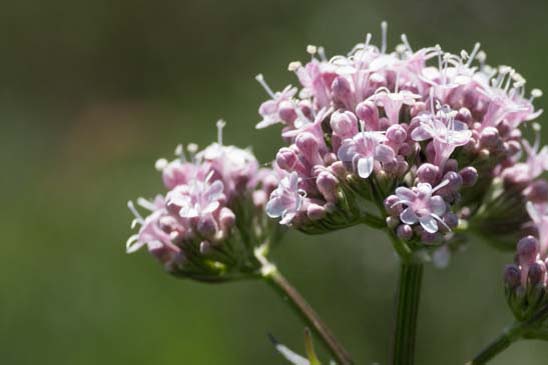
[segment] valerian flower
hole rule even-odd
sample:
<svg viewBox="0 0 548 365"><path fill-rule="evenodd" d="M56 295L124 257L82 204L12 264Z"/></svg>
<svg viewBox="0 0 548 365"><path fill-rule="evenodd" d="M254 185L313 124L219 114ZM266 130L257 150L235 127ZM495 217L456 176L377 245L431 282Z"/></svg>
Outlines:
<svg viewBox="0 0 548 365"><path fill-rule="evenodd" d="M130 201L129 207L135 216L134 224L141 224L139 232L128 239L127 252L132 253L144 246L174 275L205 281L226 281L241 275L255 275L262 265L257 259L254 251L256 247L268 245L277 235L277 229L265 216L266 197L275 189L279 179L279 173L272 169L260 168L257 161L250 151L231 146L224 146L222 142L222 129L225 124L218 122L219 137L217 142L200 151L193 145L189 147L191 158L187 159L180 146L176 151L178 158L171 162L160 160L155 166L162 171L164 183L168 191L151 202L139 198L138 204L151 212L144 219Z"/></svg>
<svg viewBox="0 0 548 365"><path fill-rule="evenodd" d="M291 190L285 182L270 198L271 216L281 218L281 222L308 233L320 233L363 223L390 230L395 237L408 243L409 247L433 252L446 244L451 245L440 251L445 257L453 242L462 242L461 230L467 228L497 243L506 230L520 231L528 222L525 203L529 197L537 199L548 187L538 183L539 176L547 167L543 160L547 152L536 144L531 148L520 131L542 112L533 106L533 100L541 95L540 90L533 90L530 97L525 96L525 79L513 69L506 66L494 68L485 63L486 56L477 42L470 53L462 50L458 55L444 51L439 45L413 50L406 36L393 52L388 49L385 26L381 43L380 47L372 44L370 34L347 54L327 57L322 47L308 46L306 51L313 57L305 64L293 61L289 67L300 83L300 91L288 86L280 93L273 93L260 75L258 80L271 96L272 115L283 123L282 136L286 146L280 148L276 160L283 173L294 182ZM285 117L275 116L282 110Z"/></svg>

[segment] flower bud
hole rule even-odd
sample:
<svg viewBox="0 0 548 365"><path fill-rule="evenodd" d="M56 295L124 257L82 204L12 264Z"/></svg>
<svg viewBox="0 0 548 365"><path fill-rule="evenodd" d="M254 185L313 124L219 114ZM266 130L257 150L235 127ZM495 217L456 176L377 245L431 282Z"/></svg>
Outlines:
<svg viewBox="0 0 548 365"><path fill-rule="evenodd" d="M335 100L341 102L345 106L349 107L352 103L352 89L350 84L348 80L342 76L338 76L331 84L331 91Z"/></svg>
<svg viewBox="0 0 548 365"><path fill-rule="evenodd" d="M455 118L455 119L463 122L467 124L468 125L470 125L473 120L473 118L472 114L469 109L465 108L467 107L464 107L460 108Z"/></svg>
<svg viewBox="0 0 548 365"><path fill-rule="evenodd" d="M268 196L266 192L262 190L256 190L258 191L254 191L252 197L253 201L253 205L258 208L263 207L265 206L268 200Z"/></svg>
<svg viewBox="0 0 548 365"><path fill-rule="evenodd" d="M200 244L199 248L200 252L202 255L206 255L211 252L211 243L208 241L202 241Z"/></svg>
<svg viewBox="0 0 548 365"><path fill-rule="evenodd" d="M413 230L409 225L405 224L402 224L397 227L396 232L397 236L401 239L406 241L411 239L413 235Z"/></svg>
<svg viewBox="0 0 548 365"><path fill-rule="evenodd" d="M220 225L223 231L227 231L231 229L234 225L236 220L236 216L235 215L230 208L223 207L220 212L219 217L219 219Z"/></svg>
<svg viewBox="0 0 548 365"><path fill-rule="evenodd" d="M471 165L460 170L459 174L461 177L463 186L468 187L474 186L477 181L478 177L478 173L476 169L477 168L472 167Z"/></svg>
<svg viewBox="0 0 548 365"><path fill-rule="evenodd" d="M542 203L548 201L548 182L545 180L537 180L532 183L525 191L528 200L534 203Z"/></svg>
<svg viewBox="0 0 548 365"><path fill-rule="evenodd" d="M545 263L541 261L538 261L533 263L529 266L528 275L528 280L531 285L534 286L545 283L546 273L546 267Z"/></svg>
<svg viewBox="0 0 548 365"><path fill-rule="evenodd" d="M448 184L442 189L446 189L452 192L456 192L461 188L463 184L463 180L460 174L457 173L453 171L449 171L444 175L443 180L447 180Z"/></svg>
<svg viewBox="0 0 548 365"><path fill-rule="evenodd" d="M214 237L218 229L217 223L213 217L214 216L208 215L210 216L205 216L201 217L197 224L197 232L204 237L210 238Z"/></svg>
<svg viewBox="0 0 548 365"><path fill-rule="evenodd" d="M389 195L384 201L384 206L387 213L388 214L392 216L398 216L401 212L403 210L401 204L395 205L398 201L399 203L399 198L395 195Z"/></svg>
<svg viewBox="0 0 548 365"><path fill-rule="evenodd" d="M417 177L419 181L424 183L428 183L432 185L435 185L439 172L439 168L436 166L432 164L428 163L424 163L418 168L417 173Z"/></svg>
<svg viewBox="0 0 548 365"><path fill-rule="evenodd" d="M346 138L350 138L354 136L358 131L358 122L356 116L352 113L348 111L340 112L337 111L332 114L330 122L330 125L334 133L342 139Z"/></svg>
<svg viewBox="0 0 548 365"><path fill-rule="evenodd" d="M328 202L336 202L337 198L337 191L338 181L336 177L329 173L323 170L318 176L316 180L317 187L320 192L323 196Z"/></svg>
<svg viewBox="0 0 548 365"><path fill-rule="evenodd" d="M295 106L291 101L285 100L280 103L278 111L278 114L281 120L287 123L292 123L296 120L297 116L297 112L295 110Z"/></svg>
<svg viewBox="0 0 548 365"><path fill-rule="evenodd" d="M405 129L399 124L395 124L395 125L390 126L386 132L386 136L390 141L394 143L399 144L403 143L407 138L407 133Z"/></svg>
<svg viewBox="0 0 548 365"><path fill-rule="evenodd" d="M307 208L307 214L308 218L314 221L314 220L318 220L323 219L326 215L326 209L323 207L317 204L310 204Z"/></svg>
<svg viewBox="0 0 548 365"><path fill-rule="evenodd" d="M496 128L492 127L486 127L481 133L479 141L480 141L480 147L482 148L486 148L491 150L495 149L500 142L499 132Z"/></svg>
<svg viewBox="0 0 548 365"><path fill-rule="evenodd" d="M443 218L444 223L449 227L452 228L452 229L457 227L459 222L458 216L455 214L451 212L447 212Z"/></svg>
<svg viewBox="0 0 548 365"><path fill-rule="evenodd" d="M276 156L276 162L278 166L282 169L287 171L291 171L297 162L297 156L294 151L289 148L285 147L284 147L279 150L279 151Z"/></svg>
<svg viewBox="0 0 548 365"><path fill-rule="evenodd" d="M525 263L529 264L535 262L540 248L538 240L532 236L527 236L519 240L517 247L517 253L520 264L524 264Z"/></svg>
<svg viewBox="0 0 548 365"><path fill-rule="evenodd" d="M367 100L358 104L356 108L356 114L360 120L364 121L367 130L379 130L379 119L378 112L377 108L373 102Z"/></svg>
<svg viewBox="0 0 548 365"><path fill-rule="evenodd" d="M448 172L451 171L456 172L458 168L458 162L454 159L448 159L445 164L444 168L444 172Z"/></svg>
<svg viewBox="0 0 548 365"><path fill-rule="evenodd" d="M309 163L313 165L318 164L322 164L321 158L318 152L319 150L319 144L317 138L311 133L307 132L303 132L296 137L295 144L299 149L303 156Z"/></svg>
<svg viewBox="0 0 548 365"><path fill-rule="evenodd" d="M330 165L329 170L331 170L334 175L339 178L344 178L347 174L347 170L344 166L344 163L340 161L336 161L336 162Z"/></svg>
<svg viewBox="0 0 548 365"><path fill-rule="evenodd" d="M386 224L388 228L392 229L396 227L400 224L400 219L397 217L390 216L386 218Z"/></svg>
<svg viewBox="0 0 548 365"><path fill-rule="evenodd" d="M510 288L512 288L512 289L516 287L520 284L520 279L521 275L520 270L518 266L514 264L512 264L505 267L503 276L505 284Z"/></svg>

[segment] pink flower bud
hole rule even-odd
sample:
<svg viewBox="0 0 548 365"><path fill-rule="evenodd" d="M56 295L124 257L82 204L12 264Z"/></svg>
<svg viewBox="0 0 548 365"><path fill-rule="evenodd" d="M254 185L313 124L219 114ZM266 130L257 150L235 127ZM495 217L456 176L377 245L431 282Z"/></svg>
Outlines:
<svg viewBox="0 0 548 365"><path fill-rule="evenodd" d="M543 261L538 261L531 264L528 271L528 281L529 281L531 285L535 286L539 284L545 284L546 278L546 265Z"/></svg>
<svg viewBox="0 0 548 365"><path fill-rule="evenodd" d="M256 190L258 191L254 191L252 197L253 201L253 205L258 208L263 207L265 206L268 200L268 195L265 191L261 190Z"/></svg>
<svg viewBox="0 0 548 365"><path fill-rule="evenodd" d="M517 247L517 253L519 260L520 264L530 264L536 261L540 248L539 242L535 237L531 236L527 236L519 240Z"/></svg>
<svg viewBox="0 0 548 365"><path fill-rule="evenodd" d="M437 181L439 172L439 168L436 166L432 164L428 163L424 163L418 168L417 173L417 177L420 182L424 183L428 183L432 185L435 185L436 181Z"/></svg>
<svg viewBox="0 0 548 365"><path fill-rule="evenodd" d="M337 111L332 114L330 122L331 127L334 133L342 139L351 138L358 132L358 122L356 116L352 113L348 111L340 112Z"/></svg>
<svg viewBox="0 0 548 365"><path fill-rule="evenodd" d="M314 221L315 220L319 220L324 218L326 214L326 209L318 204L313 204L312 202L307 208L307 214L308 218Z"/></svg>
<svg viewBox="0 0 548 365"><path fill-rule="evenodd" d="M481 148L487 148L491 150L495 149L498 145L500 142L499 132L496 128L492 127L487 127L482 131L479 139Z"/></svg>
<svg viewBox="0 0 548 365"><path fill-rule="evenodd" d="M326 201L331 202L337 202L337 191L338 181L336 177L329 173L323 170L318 176L316 180L317 187L321 194L322 194Z"/></svg>
<svg viewBox="0 0 548 365"><path fill-rule="evenodd" d="M223 207L220 212L219 217L219 219L220 225L223 231L227 231L231 229L234 225L236 220L236 216L235 215L230 208Z"/></svg>
<svg viewBox="0 0 548 365"><path fill-rule="evenodd" d="M521 274L520 270L518 266L514 264L510 265L508 265L505 267L503 276L505 284L510 288L516 288L520 283Z"/></svg>
<svg viewBox="0 0 548 365"><path fill-rule="evenodd" d="M297 162L297 156L293 150L289 148L285 147L282 147L278 152L276 156L276 162L277 164L280 168L289 172L293 170L294 167Z"/></svg>
<svg viewBox="0 0 548 365"><path fill-rule="evenodd" d="M218 228L218 227L217 223L213 217L213 216L209 215L209 216L201 216L197 224L197 230L199 234L205 237L211 238L214 237L217 232Z"/></svg>
<svg viewBox="0 0 548 365"><path fill-rule="evenodd" d="M352 99L353 95L351 86L349 82L345 77L339 76L332 82L331 87L331 91L333 95L334 100L340 102L343 106L350 107L352 104Z"/></svg>
<svg viewBox="0 0 548 365"><path fill-rule="evenodd" d="M356 114L360 120L364 121L366 130L379 130L379 119L377 107L375 105L372 101L368 101L366 100L357 105L356 110Z"/></svg>
<svg viewBox="0 0 548 365"><path fill-rule="evenodd" d="M314 165L318 164L322 164L322 160L319 154L319 143L317 137L311 133L307 132L303 132L296 137L295 144L299 149L303 156L310 164Z"/></svg>
<svg viewBox="0 0 548 365"><path fill-rule="evenodd" d="M453 212L448 212L443 218L444 223L450 228L455 228L458 226L459 220L456 214L452 213Z"/></svg>
<svg viewBox="0 0 548 365"><path fill-rule="evenodd" d="M463 168L459 173L462 179L462 185L466 187L470 187L474 185L477 181L478 177L478 173L476 169L477 168L470 166L467 167Z"/></svg>
<svg viewBox="0 0 548 365"><path fill-rule="evenodd" d="M396 144L400 144L404 142L407 138L407 133L405 129L400 125L399 124L395 124L395 125L390 126L386 132L386 136L388 140Z"/></svg>
<svg viewBox="0 0 548 365"><path fill-rule="evenodd" d="M403 209L401 204L395 204L398 203L400 199L395 195L389 195L384 201L384 206L386 210L387 214L391 215L392 216L399 216Z"/></svg>
<svg viewBox="0 0 548 365"><path fill-rule="evenodd" d="M533 203L542 203L548 201L548 182L545 180L537 180L532 183L526 188L525 192L527 199Z"/></svg>
<svg viewBox="0 0 548 365"><path fill-rule="evenodd" d="M411 239L413 235L413 230L409 225L405 224L402 224L397 227L396 233L399 238L406 241Z"/></svg>
<svg viewBox="0 0 548 365"><path fill-rule="evenodd" d="M278 111L279 116L281 120L287 123L293 123L297 117L297 113L295 110L295 104L290 101L286 100L282 102L281 101Z"/></svg>

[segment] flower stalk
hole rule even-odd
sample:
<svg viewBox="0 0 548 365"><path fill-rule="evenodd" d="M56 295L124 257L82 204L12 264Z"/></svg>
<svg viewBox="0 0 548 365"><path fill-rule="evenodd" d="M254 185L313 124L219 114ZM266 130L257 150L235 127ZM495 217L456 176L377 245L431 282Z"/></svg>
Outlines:
<svg viewBox="0 0 548 365"><path fill-rule="evenodd" d="M275 265L269 262L261 255L256 256L263 265L261 270L262 276L266 282L278 292L284 301L288 301L292 307L299 316L313 331L321 340L326 348L337 361L341 365L351 365L353 362L349 354L336 338L331 331L315 311L302 296L288 281L280 272Z"/></svg>
<svg viewBox="0 0 548 365"><path fill-rule="evenodd" d="M415 343L419 305L421 287L423 272L423 263L402 258L400 265L400 270L396 296L396 307L392 356L392 364L397 365L405 364L410 365L414 364Z"/></svg>

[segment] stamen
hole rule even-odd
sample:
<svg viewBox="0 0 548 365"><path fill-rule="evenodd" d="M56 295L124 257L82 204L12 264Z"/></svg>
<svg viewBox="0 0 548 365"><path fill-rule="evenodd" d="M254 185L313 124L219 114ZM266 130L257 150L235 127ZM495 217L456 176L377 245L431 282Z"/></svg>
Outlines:
<svg viewBox="0 0 548 365"><path fill-rule="evenodd" d="M364 44L364 50L365 50L369 47L371 39L372 39L372 34L367 32L366 37Z"/></svg>
<svg viewBox="0 0 548 365"><path fill-rule="evenodd" d="M196 152L197 154L198 148L199 148L197 144L193 143L191 143L187 146L187 150L190 156L191 160L194 160L195 156Z"/></svg>
<svg viewBox="0 0 548 365"><path fill-rule="evenodd" d="M186 162L186 157L184 151L183 145L182 144L178 144L174 152L175 156L179 157L179 158L183 163Z"/></svg>
<svg viewBox="0 0 548 365"><path fill-rule="evenodd" d="M144 219L143 218L137 210L134 205L132 201L128 201L127 205L130 211L132 212L136 219L135 220L139 223L143 224L144 223Z"/></svg>
<svg viewBox="0 0 548 365"><path fill-rule="evenodd" d="M478 52L479 52L481 45L479 42L476 42L473 49L470 54L468 58L467 62L465 65L466 67L470 67L471 64L476 57L479 56Z"/></svg>
<svg viewBox="0 0 548 365"><path fill-rule="evenodd" d="M293 72L294 72L302 67L302 64L298 61L294 61L290 63L289 63L288 67L288 71Z"/></svg>
<svg viewBox="0 0 548 365"><path fill-rule="evenodd" d="M155 162L155 169L158 171L162 171L167 167L168 163L167 159L161 158Z"/></svg>
<svg viewBox="0 0 548 365"><path fill-rule="evenodd" d="M401 39L403 43L409 51L409 52L413 53L413 52L407 37L406 34L402 34L401 37Z"/></svg>
<svg viewBox="0 0 548 365"><path fill-rule="evenodd" d="M387 49L387 29L388 25L386 21L382 21L381 24L382 41L381 46L381 53L385 53Z"/></svg>
<svg viewBox="0 0 548 365"><path fill-rule="evenodd" d="M156 206L151 202L141 197L140 196L137 200L137 204L142 207L148 210L152 211L156 210Z"/></svg>
<svg viewBox="0 0 548 365"><path fill-rule="evenodd" d="M317 53L317 47L313 45L308 45L306 49L306 52L310 54L312 56Z"/></svg>
<svg viewBox="0 0 548 365"><path fill-rule="evenodd" d="M531 90L531 94L529 100L531 102L535 99L541 97L542 97L543 93L541 89L536 88Z"/></svg>
<svg viewBox="0 0 548 365"><path fill-rule="evenodd" d="M275 95L271 88L268 85L264 79L263 75L262 74L258 74L255 78L260 84L271 98L275 98Z"/></svg>
<svg viewBox="0 0 548 365"><path fill-rule="evenodd" d="M317 52L320 57L320 58L323 62L327 62L328 61L326 56L325 53L325 49L322 47L318 47Z"/></svg>
<svg viewBox="0 0 548 365"><path fill-rule="evenodd" d="M217 134L218 143L219 145L223 145L223 129L226 124L225 120L219 119L216 124L218 135Z"/></svg>

